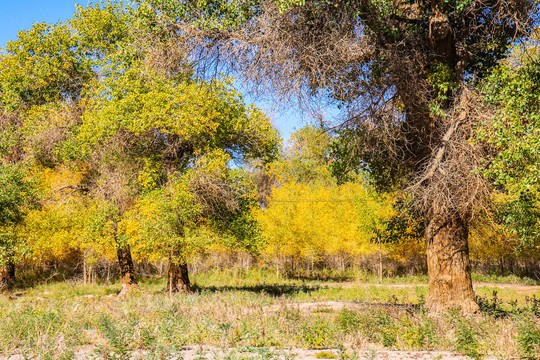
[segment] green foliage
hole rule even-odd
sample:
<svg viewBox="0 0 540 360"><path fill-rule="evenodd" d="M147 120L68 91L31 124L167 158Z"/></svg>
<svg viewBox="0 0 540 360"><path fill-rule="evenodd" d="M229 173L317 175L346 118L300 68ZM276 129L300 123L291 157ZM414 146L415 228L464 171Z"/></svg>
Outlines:
<svg viewBox="0 0 540 360"><path fill-rule="evenodd" d="M330 146L330 154L332 161L329 166L332 174L340 184L353 180L359 176L365 177L366 181L381 191L390 191L403 186L406 182L410 175L410 170L405 165L397 163L396 166L388 166L388 163L393 160L396 154L391 154L389 149L388 144L382 144L375 149L365 145L372 145L374 139L370 130L360 126L356 128L346 128L339 130L337 135L333 140ZM398 144L400 150L404 144ZM402 156L401 152L398 156Z"/></svg>
<svg viewBox="0 0 540 360"><path fill-rule="evenodd" d="M133 210L127 213L121 225L121 231L130 237L133 250L140 256L152 259L167 258L172 252L175 256L185 259L196 253L204 252L210 246L217 243L229 248L238 248L258 252L261 246L258 225L251 216L250 211L256 203L253 190L244 178L225 168L213 168L213 175L200 173L210 169L203 169L189 171L168 182L165 186L152 191L140 198ZM206 188L200 188L202 182ZM221 177L214 177L221 172Z"/></svg>
<svg viewBox="0 0 540 360"><path fill-rule="evenodd" d="M35 171L43 180L41 186L47 193L47 207L30 214L31 222L23 231L33 248L34 256L41 261L69 256L73 251L80 251L86 264L92 264L102 257L109 257L115 246L136 243L143 256L164 255L163 249L182 248L189 254L219 240L225 245L257 251L260 246L257 226L250 212L255 200L253 185L241 170L231 170L234 160L237 168L256 158L264 163L272 160L278 152L279 136L266 116L252 105L245 104L243 97L232 86L232 78L221 81L204 81L194 77L179 45L172 48L171 35L154 10L145 3L136 4L108 1L83 7L78 6L73 19L52 25L39 23L30 30L20 32L17 40L9 43L0 59L0 104L14 120L1 126L0 146L3 154L10 155L16 150L22 154L21 161L37 166ZM2 227L19 223L26 214L24 202L15 189L6 187L12 197L4 196ZM164 68L158 56L175 51L179 63ZM135 209L146 209L146 220L136 226L133 222ZM77 175L69 179L65 168L71 168ZM2 238L6 244L14 243L12 235ZM196 172L199 182L196 187L193 183ZM6 180L12 183L20 181L12 177Z"/></svg>
<svg viewBox="0 0 540 360"><path fill-rule="evenodd" d="M414 322L410 317L402 317L399 326L401 330L399 336L403 342L407 344L412 349L431 349L437 344L437 330L432 321L428 318L423 318L418 322Z"/></svg>
<svg viewBox="0 0 540 360"><path fill-rule="evenodd" d="M318 359L334 359L339 357L335 354L330 352L323 351L318 353L317 353L315 357Z"/></svg>
<svg viewBox="0 0 540 360"><path fill-rule="evenodd" d="M539 108L540 100L540 88L537 83L540 78L540 68L537 51L527 54L520 55L520 51L516 51L517 55L500 65L485 82L483 88L487 99L501 109L491 124L486 124L481 130L479 135L482 140L486 140L495 146L500 151L496 159L490 167L489 175L493 176L497 184L511 186L511 188L523 189L538 186L538 170L536 165L539 161L540 138L539 134L540 124Z"/></svg>
<svg viewBox="0 0 540 360"><path fill-rule="evenodd" d="M397 340L398 333L394 323L391 317L383 311L378 310L373 312L368 315L355 312L348 310L344 310L339 313L338 322L343 329L347 331L358 331L370 341L373 342L380 342L386 347L394 346Z"/></svg>
<svg viewBox="0 0 540 360"><path fill-rule="evenodd" d="M478 131L479 138L491 144L498 152L496 158L489 165L487 172L494 182L508 194L501 208L499 216L508 229L517 236L526 248L538 242L539 211L540 173L538 166L540 159L540 87L538 86L540 77L540 65L538 49L531 45L525 48L517 47L511 57L499 65L485 81L482 86L486 99L498 109L491 122L483 124Z"/></svg>
<svg viewBox="0 0 540 360"><path fill-rule="evenodd" d="M22 223L27 212L34 207L38 206L37 199L37 191L35 182L29 179L27 173L18 165L10 165L0 164L0 227L4 228L13 226Z"/></svg>
<svg viewBox="0 0 540 360"><path fill-rule="evenodd" d="M117 51L123 46L128 46L126 42L130 37L130 28L136 26L139 17L143 15L144 9L137 9L131 6L130 2L110 0L91 4L85 7L78 5L75 14L67 23L72 27L74 34L80 38L80 46L84 51L86 56L94 56L102 58Z"/></svg>
<svg viewBox="0 0 540 360"><path fill-rule="evenodd" d="M175 145L182 148L176 155L176 165L184 166L193 156L219 148L224 149L231 155L241 156L241 159L267 157L271 159L276 152L278 136L268 120L259 110L245 105L240 94L233 90L228 82L216 82L206 83L202 81L169 78L164 74L146 69L144 63L138 62L117 74L115 72L92 90L88 100L88 110L83 117L79 138L88 151L98 144L106 144L124 132L132 136L129 146L142 157L153 155L159 159L164 156L170 147Z"/></svg>
<svg viewBox="0 0 540 360"><path fill-rule="evenodd" d="M85 83L93 77L92 67L93 63L92 59L85 54L79 43L79 39L66 24L49 25L41 23L35 25L31 30L19 32L18 40L9 42L5 48L7 54L0 56L0 86L2 90L0 102L7 111L13 111L33 105L42 105L50 102L61 101L74 101L80 95Z"/></svg>
<svg viewBox="0 0 540 360"><path fill-rule="evenodd" d="M333 330L331 326L324 319L317 317L315 320L302 326L300 334L301 334L302 340L305 343L311 348L325 348L330 346L330 340Z"/></svg>
<svg viewBox="0 0 540 360"><path fill-rule="evenodd" d="M434 87L435 98L431 105L431 112L433 116L444 117L445 115L442 109L445 106L443 105L449 98L451 93L458 88L453 71L450 66L437 62L435 62L432 66L427 76L427 81Z"/></svg>
<svg viewBox="0 0 540 360"><path fill-rule="evenodd" d="M480 347L480 343L478 339L478 332L475 328L475 324L469 319L462 317L461 314L455 313L456 338L454 348L454 350L462 353L475 359L480 359L482 355Z"/></svg>
<svg viewBox="0 0 540 360"><path fill-rule="evenodd" d="M130 348L130 340L133 335L133 326L122 328L118 327L110 316L103 315L99 317L98 328L107 340L111 352L113 357L121 360L132 358L129 352ZM108 358L109 354L109 348L105 348L101 350L103 356Z"/></svg>
<svg viewBox="0 0 540 360"><path fill-rule="evenodd" d="M456 323L460 318L455 315L431 317L420 308L392 304L389 300L394 294L402 301L417 303L412 287L386 287L378 285L360 287L328 286L327 282L306 282L298 280L277 279L268 273L262 280L260 270L252 270L241 277L223 277L223 272L199 273L194 277L199 289L195 294L173 296L163 293L164 279L157 282L140 281L142 290L136 297L114 297L120 288L120 284L88 286L77 282L61 282L41 285L12 298L0 297L0 353L10 355L17 350L23 350L28 356L55 355L70 351L78 355L96 350L101 356L117 357L142 352L149 358L161 354L180 356L186 348L197 348L203 344L211 346L206 357L223 348L236 347L236 352L247 356L252 351L262 355L269 347L275 352L315 346L322 338L329 347L345 345L344 353L350 350L343 339L351 339L381 349L386 337L393 350L424 350L453 351L457 334ZM521 335L530 344L537 346L538 315L528 310L522 291L504 287L499 290L505 307L512 301L512 311L502 318L484 312L466 319L467 325L480 333L475 335L479 348L489 356L507 359L526 355L518 340ZM361 308L354 310L305 312L297 308L299 304L320 301L351 301L363 303ZM478 286L477 290L483 295L489 290ZM519 330L521 326L528 323L531 330ZM400 280L403 284L411 283L412 277ZM535 289L529 289L528 294L534 294ZM248 349L257 346L258 350Z"/></svg>
<svg viewBox="0 0 540 360"><path fill-rule="evenodd" d="M363 324L363 319L357 315L358 313L345 309L340 312L337 320L339 325L344 331L349 332L355 331L360 329Z"/></svg>
<svg viewBox="0 0 540 360"><path fill-rule="evenodd" d="M522 321L519 323L518 327L519 331L517 335L517 339L521 353L521 355L527 359L538 359L540 356L540 330L530 313L529 315L523 317Z"/></svg>
<svg viewBox="0 0 540 360"><path fill-rule="evenodd" d="M485 313L489 314L493 316L501 317L507 315L506 310L502 309L502 305L501 301L498 297L497 291L493 291L491 298L485 297L487 298L477 296L477 301L481 311Z"/></svg>
<svg viewBox="0 0 540 360"><path fill-rule="evenodd" d="M281 158L273 162L270 166L270 171L272 175L280 181L289 181L303 183L324 183L329 184L334 182L329 171L328 166L330 162L329 154L331 139L330 135L322 129L312 126L306 126L294 132L285 148Z"/></svg>
<svg viewBox="0 0 540 360"><path fill-rule="evenodd" d="M521 240L521 249L516 249L516 251L533 248L537 243L540 238L540 211L538 197L526 189L520 192L516 200L510 200L501 205L498 215L506 226L512 232Z"/></svg>
<svg viewBox="0 0 540 360"><path fill-rule="evenodd" d="M38 193L35 182L29 179L27 174L20 165L0 164L0 266L4 266L9 262L13 262L15 256L25 257L29 250L26 243L19 238L18 233L18 229L23 222L28 212L35 208L39 207L38 198Z"/></svg>
<svg viewBox="0 0 540 360"><path fill-rule="evenodd" d="M172 21L189 19L196 22L198 26L207 29L215 30L234 29L246 24L250 20L259 13L259 1L243 0L224 1L214 0L201 0L190 2L184 2L180 3L174 0L151 0L148 2L159 11L168 16Z"/></svg>

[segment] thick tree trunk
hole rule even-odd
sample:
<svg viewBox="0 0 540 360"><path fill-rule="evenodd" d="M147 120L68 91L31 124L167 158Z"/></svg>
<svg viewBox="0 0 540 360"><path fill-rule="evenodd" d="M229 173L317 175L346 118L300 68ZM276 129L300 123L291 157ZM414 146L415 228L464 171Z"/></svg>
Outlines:
<svg viewBox="0 0 540 360"><path fill-rule="evenodd" d="M0 291L2 291L10 289L13 285L15 278L15 267L14 263L10 262L6 262L8 263L3 266L0 266Z"/></svg>
<svg viewBox="0 0 540 360"><path fill-rule="evenodd" d="M128 293L134 289L138 288L137 279L136 281L134 266L131 254L130 247L126 245L122 247L120 246L117 247L117 256L120 268L121 274L121 279L122 287L121 294Z"/></svg>
<svg viewBox="0 0 540 360"><path fill-rule="evenodd" d="M122 288L120 294L126 294L139 287L136 280L134 266L131 253L130 246L119 241L118 230L118 226L116 218L113 223L114 237L116 243L117 249L117 257L120 268L121 276L121 280Z"/></svg>
<svg viewBox="0 0 540 360"><path fill-rule="evenodd" d="M473 290L470 269L468 241L468 223L458 217L447 219L434 216L426 220L427 262L428 266L429 290L425 305L429 312L437 312L451 308L460 308L465 313L473 313L479 310Z"/></svg>
<svg viewBox="0 0 540 360"><path fill-rule="evenodd" d="M192 291L190 282L188 274L188 268L187 264L185 260L180 258L171 256L169 264L168 278L167 291L171 292L182 292L191 293Z"/></svg>

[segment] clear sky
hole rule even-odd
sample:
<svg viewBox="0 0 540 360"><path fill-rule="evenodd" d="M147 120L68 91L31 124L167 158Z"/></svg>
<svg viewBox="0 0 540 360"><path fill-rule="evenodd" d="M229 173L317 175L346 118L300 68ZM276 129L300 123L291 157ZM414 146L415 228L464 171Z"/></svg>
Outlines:
<svg viewBox="0 0 540 360"><path fill-rule="evenodd" d="M66 20L72 16L75 10L75 3L84 6L92 1L83 0L0 0L0 7L2 10L0 16L0 47L4 48L8 40L16 40L18 31L31 28L33 24L42 22L53 23ZM285 140L289 138L290 133L304 124L299 115L292 111L278 107L274 104L270 102L266 102L254 101L247 96L247 101L253 102L259 107L265 110L281 133Z"/></svg>

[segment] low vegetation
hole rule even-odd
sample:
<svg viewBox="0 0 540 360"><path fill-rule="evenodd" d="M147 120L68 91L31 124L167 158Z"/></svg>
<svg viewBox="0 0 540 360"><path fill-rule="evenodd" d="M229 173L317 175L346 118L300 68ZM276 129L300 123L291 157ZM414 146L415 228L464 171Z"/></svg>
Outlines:
<svg viewBox="0 0 540 360"><path fill-rule="evenodd" d="M319 349L334 348L346 353L367 350L448 350L478 358L488 354L505 358L520 356L534 358L540 355L540 300L534 297L534 290L525 291L493 286L477 288L482 313L466 317L456 310L429 316L423 306L427 290L425 284L398 286L375 284L360 286L356 284L276 279L272 273L252 271L234 275L231 271L197 274L194 278L195 293L171 295L165 291L166 283L161 279L140 283L140 291L127 296L118 296L120 283L89 286L79 283L53 283L0 297L0 318L5 319L0 325L0 353L9 354L17 352L29 357L39 356L44 359L69 359L82 352L100 358L128 358L138 350L157 358L168 358L189 345L206 345L218 348L254 349L260 354L278 354L280 349L297 348ZM393 283L410 284L419 279L397 278ZM316 304L308 308L298 304Z"/></svg>

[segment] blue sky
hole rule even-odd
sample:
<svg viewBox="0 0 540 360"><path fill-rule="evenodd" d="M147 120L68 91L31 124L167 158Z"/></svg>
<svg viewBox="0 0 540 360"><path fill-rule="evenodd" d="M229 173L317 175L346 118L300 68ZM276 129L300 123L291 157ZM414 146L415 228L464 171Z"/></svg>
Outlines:
<svg viewBox="0 0 540 360"><path fill-rule="evenodd" d="M75 10L75 3L84 6L92 1L82 0L77 1L71 0L0 0L0 7L2 10L0 17L0 47L4 48L8 40L16 40L18 31L31 28L33 24L42 22L53 23L65 20L71 17ZM296 112L288 109L284 109L270 102L255 101L247 96L247 101L256 103L254 104L263 109L270 117L275 125L279 130L285 140L289 138L291 132L305 124Z"/></svg>

